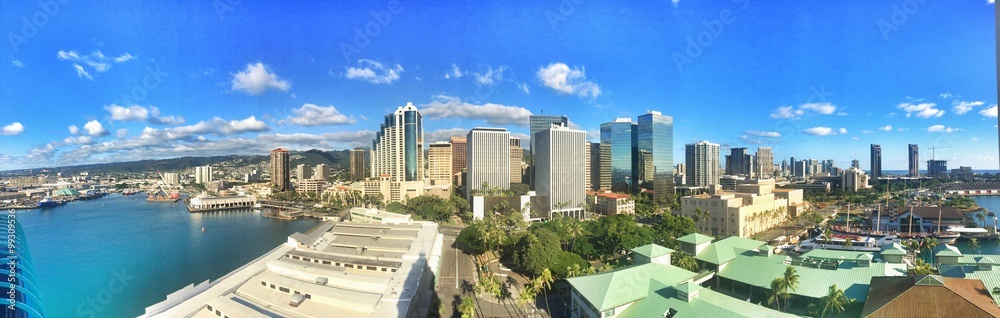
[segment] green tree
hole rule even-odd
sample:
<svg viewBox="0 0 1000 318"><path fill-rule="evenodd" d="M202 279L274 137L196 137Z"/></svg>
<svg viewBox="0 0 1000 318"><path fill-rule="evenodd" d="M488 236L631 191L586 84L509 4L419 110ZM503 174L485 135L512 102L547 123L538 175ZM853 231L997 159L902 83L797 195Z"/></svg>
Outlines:
<svg viewBox="0 0 1000 318"><path fill-rule="evenodd" d="M767 300L768 305L775 305L775 309L781 310L780 301L785 298L786 290L785 292L784 283L782 278L778 277L774 278L770 284L770 294Z"/></svg>
<svg viewBox="0 0 1000 318"><path fill-rule="evenodd" d="M554 256L558 255L561 251L558 239L552 232L546 229L539 229L523 236L515 246L512 257L515 267L531 276L537 276L554 265L556 260Z"/></svg>
<svg viewBox="0 0 1000 318"><path fill-rule="evenodd" d="M853 303L856 299L846 297L843 290L838 288L836 284L829 286L827 295L823 296L820 300L820 306L821 310L819 315L821 318L826 316L827 313L839 314L846 310L847 306Z"/></svg>
<svg viewBox="0 0 1000 318"><path fill-rule="evenodd" d="M979 247L978 239L976 238L970 238L969 241L969 245L970 249L977 250Z"/></svg>
<svg viewBox="0 0 1000 318"><path fill-rule="evenodd" d="M597 219L589 228L592 234L592 242L596 250L597 254L603 257L610 257L616 255L621 255L631 249L646 243L652 242L652 233L649 227L639 225L629 216L620 214Z"/></svg>
<svg viewBox="0 0 1000 318"><path fill-rule="evenodd" d="M923 245L926 251L930 254L932 263L934 262L934 252L935 248L939 246L939 242L936 238L932 237L927 237L924 239L924 243Z"/></svg>
<svg viewBox="0 0 1000 318"><path fill-rule="evenodd" d="M659 245L672 248L677 247L676 238L682 237L696 232L694 221L690 218L669 213L665 213L661 215L661 222L654 224L651 229L651 234L653 238L653 242Z"/></svg>
<svg viewBox="0 0 1000 318"><path fill-rule="evenodd" d="M930 264L929 264L918 258L915 265L913 269L913 274L918 276L921 275L928 275L933 274L933 269Z"/></svg>
<svg viewBox="0 0 1000 318"><path fill-rule="evenodd" d="M551 274L557 278L569 278L569 270L575 267L580 269L582 272L583 268L590 268L589 263L577 254L570 252L562 251L554 258L554 262L550 267Z"/></svg>
<svg viewBox="0 0 1000 318"><path fill-rule="evenodd" d="M685 252L681 251L676 251L672 253L671 258L673 265L684 269L689 271L696 272L699 270L699 266L695 258L689 254Z"/></svg>
<svg viewBox="0 0 1000 318"><path fill-rule="evenodd" d="M458 215L463 221L467 222L471 221L473 217L468 201L460 196L453 195L450 200L452 205L454 206Z"/></svg>
<svg viewBox="0 0 1000 318"><path fill-rule="evenodd" d="M510 193L517 196L525 195L530 191L530 187L526 184L522 183L513 183L515 184L510 184L509 189Z"/></svg>
<svg viewBox="0 0 1000 318"><path fill-rule="evenodd" d="M462 318L475 318L475 308L474 297L470 296L468 297L463 297L460 306L458 308Z"/></svg>
<svg viewBox="0 0 1000 318"><path fill-rule="evenodd" d="M543 293L543 298L545 299L546 309L547 312L551 312L548 304L547 295L547 290L551 288L551 284L554 282L554 278L551 272L546 268L541 274L536 276L532 281L531 285L536 288L536 295L539 291Z"/></svg>
<svg viewBox="0 0 1000 318"><path fill-rule="evenodd" d="M786 312L790 304L790 291L796 291L799 284L799 279L800 277L795 268L791 266L787 266L785 271L782 277L783 285L782 287L785 289L785 307Z"/></svg>

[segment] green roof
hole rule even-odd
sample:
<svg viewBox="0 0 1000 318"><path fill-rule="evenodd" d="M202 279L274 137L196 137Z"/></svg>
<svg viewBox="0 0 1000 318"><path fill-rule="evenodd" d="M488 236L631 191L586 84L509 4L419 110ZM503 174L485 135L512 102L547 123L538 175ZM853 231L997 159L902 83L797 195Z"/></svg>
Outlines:
<svg viewBox="0 0 1000 318"><path fill-rule="evenodd" d="M671 265L650 263L648 264L625 267L606 272L593 275L571 278L567 280L580 295L599 311L604 311L637 301L647 296L651 282L657 282L665 285L672 286L692 278L697 274Z"/></svg>
<svg viewBox="0 0 1000 318"><path fill-rule="evenodd" d="M987 257L981 257L977 263L982 264L996 264L991 258Z"/></svg>
<svg viewBox="0 0 1000 318"><path fill-rule="evenodd" d="M846 296L862 302L866 299L871 278L875 276L906 276L906 264L878 263L871 263L868 267L858 266L854 261L836 262L836 269L817 268L812 266L785 265L786 255L775 255L767 257L751 252L745 252L739 255L718 273L720 277L744 283L766 289L770 289L770 284L773 279L782 276L787 266L793 266L800 277L798 288L790 293L817 299L826 295L829 286L835 284L840 288L844 289ZM855 260L853 255L849 260Z"/></svg>
<svg viewBox="0 0 1000 318"><path fill-rule="evenodd" d="M947 256L954 256L961 257L962 255L958 248L954 246L949 244L944 244L946 245L941 245L936 248L935 255L936 257Z"/></svg>
<svg viewBox="0 0 1000 318"><path fill-rule="evenodd" d="M883 245L881 249L880 254L885 255L906 255L905 248L899 243L894 242L890 245Z"/></svg>
<svg viewBox="0 0 1000 318"><path fill-rule="evenodd" d="M64 188L51 193L52 196L75 196L79 195L79 192L69 188Z"/></svg>
<svg viewBox="0 0 1000 318"><path fill-rule="evenodd" d="M643 246L637 247L632 249L633 252L650 258L655 258L661 256L670 254L674 252L674 250L655 244L649 244Z"/></svg>
<svg viewBox="0 0 1000 318"><path fill-rule="evenodd" d="M717 265L721 265L734 259L738 253L749 250L755 251L761 246L766 244L765 242L739 237L733 236L714 242L697 255L696 259L709 263Z"/></svg>
<svg viewBox="0 0 1000 318"><path fill-rule="evenodd" d="M831 260L855 260L864 255L870 260L873 253L866 252L835 250L814 249L800 256L804 258Z"/></svg>
<svg viewBox="0 0 1000 318"><path fill-rule="evenodd" d="M714 241L713 237L705 235L698 233L694 233L678 238L677 241L678 241L695 245Z"/></svg>
<svg viewBox="0 0 1000 318"><path fill-rule="evenodd" d="M687 283L677 286L669 286L653 281L648 291L648 295L642 300L622 311L618 317L624 318L639 317L663 317L665 313L671 310L675 311L674 318L705 317L797 317L797 316L781 312L725 295L707 288L700 288L697 284ZM680 294L694 290L698 290L698 295L689 301L681 298Z"/></svg>

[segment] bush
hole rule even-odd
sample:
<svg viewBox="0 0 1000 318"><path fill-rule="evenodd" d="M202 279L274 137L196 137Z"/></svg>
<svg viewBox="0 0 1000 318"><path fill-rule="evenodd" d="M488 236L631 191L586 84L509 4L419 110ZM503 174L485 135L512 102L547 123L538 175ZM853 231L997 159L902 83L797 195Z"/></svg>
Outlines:
<svg viewBox="0 0 1000 318"><path fill-rule="evenodd" d="M568 268L576 264L582 269L590 268L590 264L579 255L575 253L562 251L555 258L554 264L549 268L555 278L566 278L568 273Z"/></svg>

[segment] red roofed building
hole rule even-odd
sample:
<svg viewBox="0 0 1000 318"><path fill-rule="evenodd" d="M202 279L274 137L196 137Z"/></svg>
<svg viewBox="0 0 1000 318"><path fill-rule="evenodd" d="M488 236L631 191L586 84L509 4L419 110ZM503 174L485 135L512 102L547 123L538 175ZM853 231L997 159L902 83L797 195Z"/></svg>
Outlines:
<svg viewBox="0 0 1000 318"><path fill-rule="evenodd" d="M593 197L593 212L604 215L627 214L635 214L635 204L630 195L617 193L605 192L595 192L589 191L588 195Z"/></svg>

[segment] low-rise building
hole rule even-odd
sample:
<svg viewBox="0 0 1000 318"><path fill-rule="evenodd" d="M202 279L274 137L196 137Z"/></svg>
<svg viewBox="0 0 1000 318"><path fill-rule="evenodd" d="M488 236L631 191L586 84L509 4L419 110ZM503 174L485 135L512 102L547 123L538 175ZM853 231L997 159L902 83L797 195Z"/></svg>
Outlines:
<svg viewBox="0 0 1000 318"><path fill-rule="evenodd" d="M987 291L986 287L983 282L977 279L970 279L952 278L935 275L923 275L919 276L873 277L870 284L871 287L862 312L862 317L972 317L1000 317L1000 308Z"/></svg>
<svg viewBox="0 0 1000 318"><path fill-rule="evenodd" d="M405 203L407 199L423 195L424 185L424 181L393 181L390 175L384 174L376 180L368 180L363 182L364 195L381 195L384 203L398 202Z"/></svg>
<svg viewBox="0 0 1000 318"><path fill-rule="evenodd" d="M297 181L296 191L306 193L319 193L324 191L328 183L323 179L302 179Z"/></svg>
<svg viewBox="0 0 1000 318"><path fill-rule="evenodd" d="M587 194L592 198L590 202L592 206L591 210L595 213L603 215L628 214L635 214L635 203L629 194L613 193L606 191L603 192L591 192Z"/></svg>
<svg viewBox="0 0 1000 318"><path fill-rule="evenodd" d="M699 232L710 233L714 236L736 236L745 237L761 232L779 224L788 218L788 199L778 197L773 193L774 185L774 180L758 180L757 183L737 185L736 192L715 191L712 193L681 197L681 214L698 220L695 224Z"/></svg>

